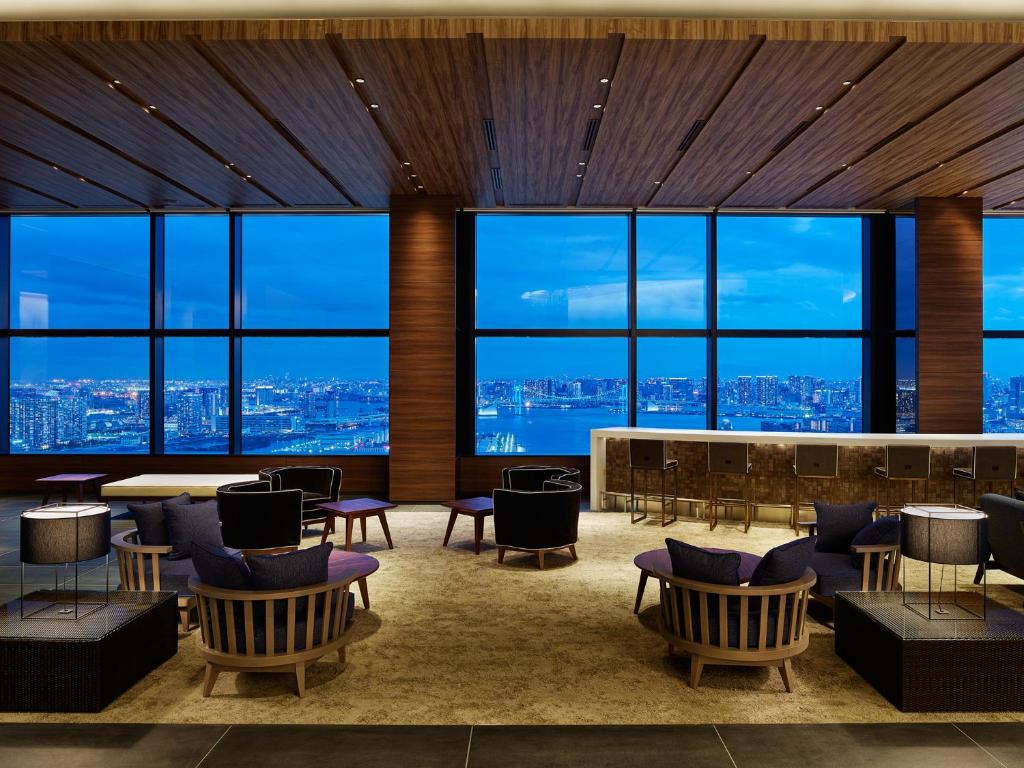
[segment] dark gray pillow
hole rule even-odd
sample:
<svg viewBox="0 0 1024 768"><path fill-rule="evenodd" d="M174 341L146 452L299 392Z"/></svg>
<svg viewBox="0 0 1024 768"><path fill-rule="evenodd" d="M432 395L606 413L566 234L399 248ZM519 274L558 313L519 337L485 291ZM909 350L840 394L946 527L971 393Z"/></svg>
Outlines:
<svg viewBox="0 0 1024 768"><path fill-rule="evenodd" d="M224 549L211 547L201 543L194 543L192 551L193 565L197 575L204 584L225 589L244 590L251 589L252 578L250 570L240 555L233 555Z"/></svg>
<svg viewBox="0 0 1024 768"><path fill-rule="evenodd" d="M765 586L788 583L801 577L809 565L815 550L815 537L803 537L773 548L764 555L756 567L749 582L750 586Z"/></svg>
<svg viewBox="0 0 1024 768"><path fill-rule="evenodd" d="M313 547L277 555L253 555L248 558L248 563L252 576L252 590L284 590L322 583L328 579L328 560L333 547L331 541Z"/></svg>
<svg viewBox="0 0 1024 768"><path fill-rule="evenodd" d="M1024 501L1024 488L1015 488L1015 498L1020 501Z"/></svg>
<svg viewBox="0 0 1024 768"><path fill-rule="evenodd" d="M131 502L126 505L133 516L138 530L139 543L148 546L166 546L169 542L162 506L164 502L159 501L147 503ZM175 497L167 500L165 502L184 505L192 504L191 496L186 491Z"/></svg>
<svg viewBox="0 0 1024 768"><path fill-rule="evenodd" d="M163 509L171 550L167 559L176 560L190 558L194 544L202 544L216 548L224 548L216 499L204 502L192 504L177 504L163 501Z"/></svg>
<svg viewBox="0 0 1024 768"><path fill-rule="evenodd" d="M862 529L856 534L851 542L851 547L857 545L892 545L900 543L900 520L898 516L883 516ZM852 562L860 570L863 566L865 555L861 554L852 554Z"/></svg>
<svg viewBox="0 0 1024 768"><path fill-rule="evenodd" d="M682 578L705 583L738 586L740 582L739 577L740 555L736 553L720 553L708 551L667 537L666 542L672 564L673 575Z"/></svg>
<svg viewBox="0 0 1024 768"><path fill-rule="evenodd" d="M857 533L871 523L874 511L877 505L874 501L870 501L851 504L831 504L815 500L814 505L817 523L817 537L816 552L849 553L851 544Z"/></svg>

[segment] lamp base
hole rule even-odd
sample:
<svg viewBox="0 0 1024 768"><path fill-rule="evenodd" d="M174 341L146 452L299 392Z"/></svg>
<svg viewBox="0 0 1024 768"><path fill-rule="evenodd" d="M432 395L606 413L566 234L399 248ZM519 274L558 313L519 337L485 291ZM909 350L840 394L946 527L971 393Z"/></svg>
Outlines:
<svg viewBox="0 0 1024 768"><path fill-rule="evenodd" d="M22 598L22 613L21 618L25 620L36 619L56 619L64 621L75 621L83 618L106 606L108 603L78 602L76 606L61 602L42 603L36 604Z"/></svg>
<svg viewBox="0 0 1024 768"><path fill-rule="evenodd" d="M914 595L915 600L904 600L904 606L923 618L930 620L960 621L969 620L974 621L985 620L984 606L979 605L977 610L961 602L946 602L938 603L934 598L929 602L926 595Z"/></svg>

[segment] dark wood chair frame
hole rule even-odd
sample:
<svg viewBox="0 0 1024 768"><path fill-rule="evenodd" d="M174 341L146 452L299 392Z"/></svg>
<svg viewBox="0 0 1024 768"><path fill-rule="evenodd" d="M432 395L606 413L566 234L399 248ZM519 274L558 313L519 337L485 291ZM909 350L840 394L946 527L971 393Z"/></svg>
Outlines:
<svg viewBox="0 0 1024 768"><path fill-rule="evenodd" d="M138 544L138 529L132 529L112 537L111 544L117 555L121 589L127 591L161 591L160 556L169 554L173 548L169 545L158 546ZM194 595L179 595L177 599L180 628L183 633L189 632L194 626L191 617L197 605Z"/></svg>

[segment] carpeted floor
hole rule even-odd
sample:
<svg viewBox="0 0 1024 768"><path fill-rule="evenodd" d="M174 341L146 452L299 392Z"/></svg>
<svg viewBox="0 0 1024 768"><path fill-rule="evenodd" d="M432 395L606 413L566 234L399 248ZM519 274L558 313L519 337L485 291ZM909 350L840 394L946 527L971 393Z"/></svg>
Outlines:
<svg viewBox="0 0 1024 768"><path fill-rule="evenodd" d="M492 546L473 556L470 519L459 518L450 548L440 548L448 511L434 506L405 506L388 513L396 550L387 550L375 521L369 522L369 543L355 547L378 557L382 568L369 579L372 611L358 610L345 670L327 658L307 669L307 697L297 699L290 675L222 674L210 699L201 697L203 666L192 635L180 638L179 654L101 713L93 715L32 715L31 720L194 723L328 723L383 724L790 723L983 720L1024 721L1024 713L914 715L899 712L834 655L832 631L812 620L810 648L794 661L797 691L786 695L777 670L708 667L698 690L688 688L686 658L669 657L656 628L657 582L651 581L640 617L631 613L639 574L631 562L636 553L659 546L667 535L700 545L743 549L760 554L793 536L783 527L756 526L746 535L728 523L709 533L705 524L681 521L663 530L656 523L632 525L622 513L586 513L580 519L579 562L551 554L547 570L537 571L535 557L511 552L501 567ZM992 573L990 597L1019 608L1024 588L1014 577ZM924 572L916 563L909 577L911 589L920 586ZM25 715L3 714L0 721L25 720Z"/></svg>

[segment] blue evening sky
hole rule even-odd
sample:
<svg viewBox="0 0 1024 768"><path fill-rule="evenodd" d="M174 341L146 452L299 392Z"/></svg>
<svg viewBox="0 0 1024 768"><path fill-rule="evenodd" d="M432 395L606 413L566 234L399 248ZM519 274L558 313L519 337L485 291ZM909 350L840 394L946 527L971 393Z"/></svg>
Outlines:
<svg viewBox="0 0 1024 768"><path fill-rule="evenodd" d="M228 215L170 215L165 217L165 327L178 329L222 329L228 326L229 236L229 219Z"/></svg>
<svg viewBox="0 0 1024 768"><path fill-rule="evenodd" d="M768 339L720 338L718 349L718 374L720 379L730 379L742 375L773 375L781 377L792 375L813 375L829 380L851 380L861 375L862 343L860 339L783 338Z"/></svg>
<svg viewBox="0 0 1024 768"><path fill-rule="evenodd" d="M312 338L269 337L244 339L242 347L242 367L243 379L289 376L293 378L387 379L389 369L389 351L388 340L382 337Z"/></svg>
<svg viewBox="0 0 1024 768"><path fill-rule="evenodd" d="M989 330L1024 330L1024 220L1018 218L986 217L983 222L984 329Z"/></svg>
<svg viewBox="0 0 1024 768"><path fill-rule="evenodd" d="M623 338L525 338L484 337L476 341L477 375L479 379L509 379L573 377L627 378L627 340Z"/></svg>
<svg viewBox="0 0 1024 768"><path fill-rule="evenodd" d="M55 378L66 379L146 379L149 375L149 341L143 338L109 338L86 337L82 338L12 338L10 342L11 378L12 383L26 384L37 383Z"/></svg>
<svg viewBox="0 0 1024 768"><path fill-rule="evenodd" d="M983 354L984 366L984 372L995 378L1006 380L1013 376L1019 376L1024 375L1024 339L1004 339L990 338L984 340Z"/></svg>

